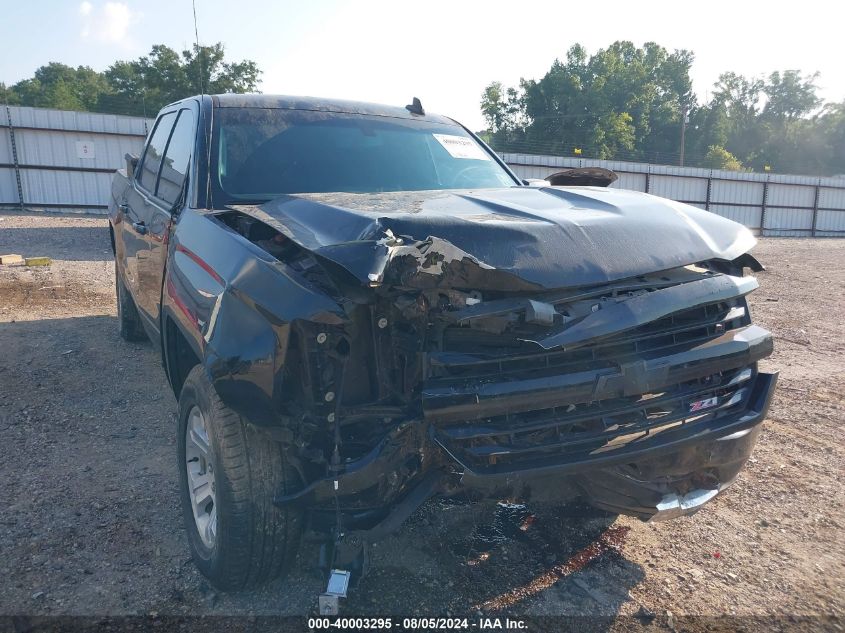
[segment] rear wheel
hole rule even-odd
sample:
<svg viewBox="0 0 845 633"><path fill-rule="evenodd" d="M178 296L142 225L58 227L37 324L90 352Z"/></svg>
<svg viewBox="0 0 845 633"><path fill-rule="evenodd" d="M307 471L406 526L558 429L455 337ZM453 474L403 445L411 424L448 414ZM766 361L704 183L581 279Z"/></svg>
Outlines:
<svg viewBox="0 0 845 633"><path fill-rule="evenodd" d="M299 545L302 520L301 511L292 507L278 508L271 500L280 491L286 494L296 491L299 480L295 470L287 464L282 446L226 406L219 398L201 366L195 366L187 376L179 400L178 452L183 514L193 557L199 569L213 585L223 590L246 589L269 581L288 569L294 559Z"/></svg>
<svg viewBox="0 0 845 633"><path fill-rule="evenodd" d="M119 328L119 334L125 341L134 342L144 341L148 339L146 333L143 328L137 308L121 277L117 260L115 260L115 269L116 293Z"/></svg>

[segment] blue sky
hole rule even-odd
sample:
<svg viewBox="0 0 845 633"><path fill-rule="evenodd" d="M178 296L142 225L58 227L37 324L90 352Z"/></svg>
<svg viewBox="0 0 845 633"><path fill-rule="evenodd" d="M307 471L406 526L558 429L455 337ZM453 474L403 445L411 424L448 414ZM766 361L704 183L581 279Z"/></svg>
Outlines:
<svg viewBox="0 0 845 633"><path fill-rule="evenodd" d="M494 79L515 85L521 76L538 79L576 41L593 51L618 39L629 39L640 45L649 39L670 48L690 48L697 54L692 74L696 91L702 99L721 71L731 70L751 76L789 68L820 72L821 96L831 101L845 100L841 20L830 13L834 4L812 1L795 4L710 1L706 3L650 2L514 2L464 0L390 1L301 0L297 2L245 0L197 0L199 33L202 43L224 42L230 59L253 58L264 72L261 91L366 100L401 105L418 95L427 109L449 115L476 129L483 127L478 105L482 88ZM5 0L0 35L5 51L0 57L0 80L8 84L30 76L39 65L54 61L103 69L116 59L131 59L148 52L154 42L180 49L194 40L191 0ZM591 15L590 6L603 8Z"/></svg>

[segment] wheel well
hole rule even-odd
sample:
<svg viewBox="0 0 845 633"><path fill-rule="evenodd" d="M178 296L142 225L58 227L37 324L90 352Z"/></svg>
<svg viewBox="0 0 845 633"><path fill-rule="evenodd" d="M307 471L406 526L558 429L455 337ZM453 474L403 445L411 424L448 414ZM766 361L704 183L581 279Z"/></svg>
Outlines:
<svg viewBox="0 0 845 633"><path fill-rule="evenodd" d="M167 374L174 393L178 398L185 380L193 367L199 364L200 360L185 336L172 319L167 318L165 326L165 335Z"/></svg>

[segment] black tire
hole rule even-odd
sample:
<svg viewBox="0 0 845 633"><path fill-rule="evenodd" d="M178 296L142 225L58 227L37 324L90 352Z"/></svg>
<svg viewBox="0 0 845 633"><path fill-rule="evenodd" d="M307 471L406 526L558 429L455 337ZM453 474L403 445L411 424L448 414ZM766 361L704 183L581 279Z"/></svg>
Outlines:
<svg viewBox="0 0 845 633"><path fill-rule="evenodd" d="M117 307L118 311L119 333L120 337L126 341L131 342L139 342L149 340L141 322L136 305L131 295L127 289L121 277L119 267L115 260L115 272Z"/></svg>
<svg viewBox="0 0 845 633"><path fill-rule="evenodd" d="M281 445L229 408L220 400L202 367L196 365L187 376L179 398L178 445L178 462L182 508L189 542L194 561L203 575L217 588L226 591L242 590L263 584L286 572L294 561L301 537L302 510L290 507L280 508L272 503L273 496L281 491L288 494L298 489L299 476L287 462ZM216 536L210 548L199 535L189 491L186 450L186 431L189 415L194 407L198 407L204 417L209 449L209 461L213 467L217 526Z"/></svg>

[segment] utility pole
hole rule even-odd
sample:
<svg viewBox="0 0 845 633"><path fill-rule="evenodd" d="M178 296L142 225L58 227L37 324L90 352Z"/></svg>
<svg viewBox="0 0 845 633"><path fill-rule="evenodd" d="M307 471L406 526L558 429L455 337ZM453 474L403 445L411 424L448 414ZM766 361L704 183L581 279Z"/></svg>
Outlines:
<svg viewBox="0 0 845 633"><path fill-rule="evenodd" d="M684 105L682 111L682 123L680 141L680 149L679 166L684 167L685 147L685 137L686 127L689 121L688 111L686 105Z"/></svg>

